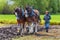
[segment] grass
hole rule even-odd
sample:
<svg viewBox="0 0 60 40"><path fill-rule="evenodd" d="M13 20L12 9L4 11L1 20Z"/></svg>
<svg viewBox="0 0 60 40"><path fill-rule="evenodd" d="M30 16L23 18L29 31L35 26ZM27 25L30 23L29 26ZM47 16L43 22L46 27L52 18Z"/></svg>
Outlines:
<svg viewBox="0 0 60 40"><path fill-rule="evenodd" d="M16 23L16 17L13 15L0 15L0 23L8 23L8 24L12 23Z"/></svg>
<svg viewBox="0 0 60 40"><path fill-rule="evenodd" d="M9 24L16 24L16 19L15 15L0 15L0 23ZM51 15L51 19L50 23L53 24L60 24L60 15ZM41 24L44 24L44 20L43 19L44 15L42 15L40 16L42 21Z"/></svg>

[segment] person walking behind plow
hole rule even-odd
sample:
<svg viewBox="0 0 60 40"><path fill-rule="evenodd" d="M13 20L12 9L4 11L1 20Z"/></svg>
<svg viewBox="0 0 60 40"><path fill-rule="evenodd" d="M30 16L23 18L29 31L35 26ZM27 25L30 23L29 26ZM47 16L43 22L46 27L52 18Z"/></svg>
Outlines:
<svg viewBox="0 0 60 40"><path fill-rule="evenodd" d="M45 27L47 33L49 28L50 22L51 17L49 11L46 11L45 14L44 18L43 18L45 22Z"/></svg>

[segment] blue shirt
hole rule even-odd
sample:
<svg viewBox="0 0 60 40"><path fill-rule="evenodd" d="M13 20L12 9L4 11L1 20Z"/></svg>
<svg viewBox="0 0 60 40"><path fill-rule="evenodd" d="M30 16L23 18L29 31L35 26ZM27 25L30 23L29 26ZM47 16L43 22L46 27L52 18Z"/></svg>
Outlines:
<svg viewBox="0 0 60 40"><path fill-rule="evenodd" d="M49 23L51 18L50 14L45 14L44 18L45 22L45 23Z"/></svg>

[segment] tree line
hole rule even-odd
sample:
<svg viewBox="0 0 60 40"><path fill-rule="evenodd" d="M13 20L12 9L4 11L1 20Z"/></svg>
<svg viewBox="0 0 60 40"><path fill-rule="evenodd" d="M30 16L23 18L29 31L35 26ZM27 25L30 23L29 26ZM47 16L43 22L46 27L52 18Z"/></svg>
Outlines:
<svg viewBox="0 0 60 40"><path fill-rule="evenodd" d="M60 0L9 0L7 1L7 0L4 0L3 3L0 3L4 5L0 5L0 13L2 13L2 14L12 14L13 13L14 9L17 6L24 8L24 7L29 4L31 6L33 7L34 9L38 9L40 11L41 14L44 14L44 13L47 10L50 11L52 14L57 14L57 13L60 13ZM11 5L11 3L9 4L9 2L12 2L13 4ZM10 1L8 2L8 1ZM12 1L13 1L13 2Z"/></svg>

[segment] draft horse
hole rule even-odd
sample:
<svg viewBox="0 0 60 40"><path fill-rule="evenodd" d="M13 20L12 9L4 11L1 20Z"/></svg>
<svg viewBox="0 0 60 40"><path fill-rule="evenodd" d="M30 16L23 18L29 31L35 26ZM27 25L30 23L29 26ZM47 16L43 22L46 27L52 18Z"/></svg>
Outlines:
<svg viewBox="0 0 60 40"><path fill-rule="evenodd" d="M29 7L29 8L28 8L25 10L25 16L29 26L29 32L31 32L31 30L32 30L32 32L37 33L38 20L40 19L38 17L40 16L38 14L39 14L39 11L38 10L35 10L36 9L32 10L32 8ZM34 24L34 26L29 25L31 23ZM33 10L34 15L31 16ZM34 28L35 30L32 30ZM31 29L30 28L31 28Z"/></svg>
<svg viewBox="0 0 60 40"><path fill-rule="evenodd" d="M24 13L23 9L18 7L18 8L15 9L15 14L17 18L18 30L20 32L17 34L23 36L24 32L24 28L25 20Z"/></svg>

